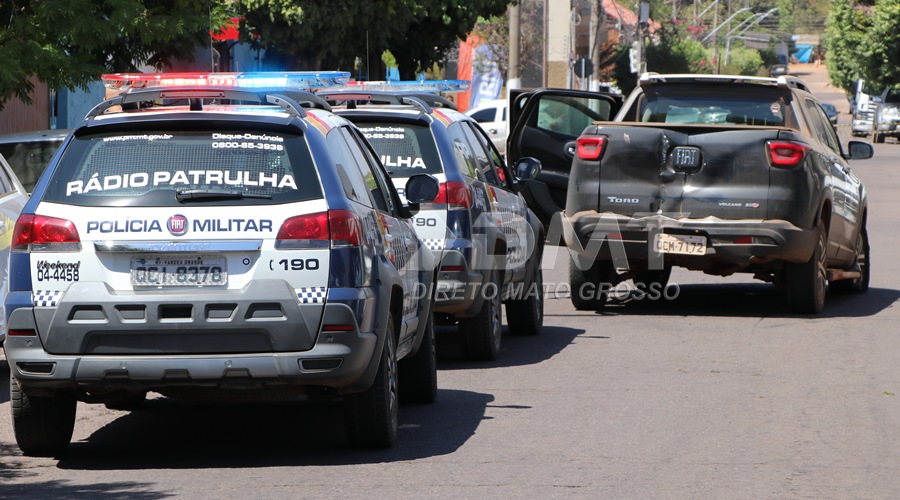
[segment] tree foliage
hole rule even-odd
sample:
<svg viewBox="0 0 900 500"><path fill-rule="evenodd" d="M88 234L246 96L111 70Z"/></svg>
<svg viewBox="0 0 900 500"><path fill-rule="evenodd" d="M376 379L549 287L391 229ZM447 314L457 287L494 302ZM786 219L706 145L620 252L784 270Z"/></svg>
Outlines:
<svg viewBox="0 0 900 500"><path fill-rule="evenodd" d="M240 3L240 12L244 20L245 35L259 34L258 43L266 49L267 63L272 69L327 69L358 70L366 68L372 63L379 63L382 52L389 49L396 59L402 79L413 79L418 72L442 60L447 52L458 40L466 37L479 18L503 14L507 5L506 0L384 0L377 2L363 2L356 0L246 0ZM358 69L357 61L364 63Z"/></svg>
<svg viewBox="0 0 900 500"><path fill-rule="evenodd" d="M214 0L57 0L51 1L3 0L0 5L0 110L7 100L16 97L28 103L33 89L32 77L45 82L52 88L82 88L105 72L118 71L132 71L143 65L159 67L193 52L197 44L208 44L210 26L219 27L224 21L224 10L215 7Z"/></svg>
<svg viewBox="0 0 900 500"><path fill-rule="evenodd" d="M850 93L854 92L856 80L865 79L868 88L878 91L887 87L900 85L900 67L897 63L900 59L900 32L897 28L900 24L900 0L878 0L873 6L850 0L832 0L832 9L828 17L825 40L829 73L832 84Z"/></svg>

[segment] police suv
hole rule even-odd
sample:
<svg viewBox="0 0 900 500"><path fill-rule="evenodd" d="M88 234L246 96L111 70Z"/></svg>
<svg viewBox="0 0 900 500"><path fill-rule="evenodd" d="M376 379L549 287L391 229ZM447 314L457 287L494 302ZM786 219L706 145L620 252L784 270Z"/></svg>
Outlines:
<svg viewBox="0 0 900 500"><path fill-rule="evenodd" d="M447 99L426 92L462 90L469 82L451 80L432 82L366 82L343 89L317 89L317 94L336 104L345 104L336 113L353 121L361 130L380 156L395 185L400 186L416 175L427 174L435 176L441 182L439 195L429 203L424 203L413 220L417 233L435 253L439 263L435 318L443 324L457 325L464 354L472 360L495 360L501 347L502 303L506 303L507 317L510 333L539 334L543 325L543 299L541 261L545 229L518 192L519 181L536 177L540 170L539 161L529 158L517 161L515 176L510 173L488 136L473 119L455 110Z"/></svg>
<svg viewBox="0 0 900 500"><path fill-rule="evenodd" d="M398 429L398 400L433 402L437 391L432 310L435 258L421 244L410 222L418 200L432 200L439 184L427 174L411 177L405 187L408 204L403 204L375 153L355 126L330 112L327 103L302 88L346 81L348 73L286 73L282 74L115 74L103 78L122 93L96 106L66 140L42 176L16 224L12 244L10 290L6 303L9 328L5 348L11 371L12 414L16 440L25 454L51 454L69 445L78 401L122 406L142 401L149 390L171 397L281 400L305 397L344 399L349 440L362 446L391 446Z"/></svg>

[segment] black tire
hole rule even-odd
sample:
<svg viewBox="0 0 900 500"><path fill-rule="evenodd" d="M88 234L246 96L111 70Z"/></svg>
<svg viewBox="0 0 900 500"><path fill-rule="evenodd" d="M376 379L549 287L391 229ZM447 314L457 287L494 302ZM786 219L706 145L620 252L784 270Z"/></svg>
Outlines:
<svg viewBox="0 0 900 500"><path fill-rule="evenodd" d="M819 221L817 242L813 254L806 263L790 263L786 264L788 301L794 312L806 314L818 314L824 309L824 304L827 287L827 276L826 259L827 239L824 221Z"/></svg>
<svg viewBox="0 0 900 500"><path fill-rule="evenodd" d="M76 413L76 399L64 394L58 394L54 396L36 397L28 396L18 384L15 378L10 376L10 385L11 410L15 437L19 447L26 456L54 456L66 449L70 443L73 432Z"/></svg>
<svg viewBox="0 0 900 500"><path fill-rule="evenodd" d="M523 291L526 295L524 299L506 301L506 311L508 328L510 333L518 335L539 335L543 328L544 308L543 285L542 269L540 267L540 260L538 259L535 266L533 281L529 288Z"/></svg>
<svg viewBox="0 0 900 500"><path fill-rule="evenodd" d="M393 334L394 330L393 321L390 321L386 330L386 335L375 379L372 386L364 392L348 396L345 405L345 418L348 440L354 446L370 448L389 448L395 443L399 427L398 374Z"/></svg>
<svg viewBox="0 0 900 500"><path fill-rule="evenodd" d="M612 280L615 272L611 261L594 261L588 269L580 269L573 256L569 262L569 281L571 294L570 299L576 310L587 311L597 311L603 309L607 300L609 290L613 284Z"/></svg>
<svg viewBox="0 0 900 500"><path fill-rule="evenodd" d="M885 138L884 134L879 133L875 132L877 133L873 133L873 142L876 143L883 143L885 142Z"/></svg>
<svg viewBox="0 0 900 500"><path fill-rule="evenodd" d="M484 297L482 307L478 314L471 318L460 320L458 329L461 338L463 354L466 358L473 361L492 361L497 359L501 347L502 329L502 315L499 276L496 270L490 272L489 278L480 291Z"/></svg>
<svg viewBox="0 0 900 500"><path fill-rule="evenodd" d="M437 380L437 366L433 314L429 313L422 341L416 354L399 362L399 386L401 402L408 403L428 404L434 402L437 396L438 389Z"/></svg>
<svg viewBox="0 0 900 500"><path fill-rule="evenodd" d="M855 262L852 268L860 272L860 278L834 281L829 283L829 290L837 293L848 294L853 294L864 293L869 289L870 271L870 250L867 230L865 221L860 229L857 241Z"/></svg>
<svg viewBox="0 0 900 500"><path fill-rule="evenodd" d="M652 287L657 287L660 291L664 290L668 283L671 275L672 269L672 265L665 265L663 270L645 270L636 272L633 281L635 287L645 292L650 291Z"/></svg>

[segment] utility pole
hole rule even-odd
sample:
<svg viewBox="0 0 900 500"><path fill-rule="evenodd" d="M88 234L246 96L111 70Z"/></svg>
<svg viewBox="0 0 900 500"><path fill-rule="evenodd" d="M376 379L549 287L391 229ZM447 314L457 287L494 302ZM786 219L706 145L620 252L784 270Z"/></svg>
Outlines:
<svg viewBox="0 0 900 500"><path fill-rule="evenodd" d="M509 55L508 60L507 91L521 88L520 65L520 8L518 3L510 5L509 18Z"/></svg>
<svg viewBox="0 0 900 500"><path fill-rule="evenodd" d="M718 73L718 35L716 33L713 40L714 45L713 52L713 57L715 64L714 73ZM713 27L714 33L717 29L718 21L718 5L715 5L714 10L714 22Z"/></svg>

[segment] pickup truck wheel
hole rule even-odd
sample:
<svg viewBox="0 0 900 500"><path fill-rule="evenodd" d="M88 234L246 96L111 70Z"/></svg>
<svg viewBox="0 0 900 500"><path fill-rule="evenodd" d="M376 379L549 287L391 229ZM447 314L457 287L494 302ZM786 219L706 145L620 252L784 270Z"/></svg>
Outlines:
<svg viewBox="0 0 900 500"><path fill-rule="evenodd" d="M399 379L400 399L404 402L426 404L434 402L437 396L437 367L433 313L429 313L421 344L416 354L399 362Z"/></svg>
<svg viewBox="0 0 900 500"><path fill-rule="evenodd" d="M609 289L611 288L615 270L611 261L596 261L587 269L580 269L574 258L570 258L569 265L569 281L571 292L571 301L575 309L585 311L603 309L607 300Z"/></svg>
<svg viewBox="0 0 900 500"><path fill-rule="evenodd" d="M869 289L870 269L870 252L868 236L866 227L864 224L859 233L857 240L855 262L853 268L860 272L860 278L845 280L840 280L829 283L829 289L834 292L847 294L852 293L864 293Z"/></svg>
<svg viewBox="0 0 900 500"><path fill-rule="evenodd" d="M877 133L873 133L873 142L876 143L884 143L885 139L885 135L875 132Z"/></svg>
<svg viewBox="0 0 900 500"><path fill-rule="evenodd" d="M467 359L475 361L491 361L497 359L501 346L502 313L498 271L491 271L489 279L482 288L481 292L484 296L482 307L478 314L471 318L464 319L459 322L459 332L461 337L463 354Z"/></svg>
<svg viewBox="0 0 900 500"><path fill-rule="evenodd" d="M530 287L523 290L524 299L506 301L506 308L507 321L510 333L521 335L537 335L541 333L543 328L544 306L542 269L541 271L539 261L535 264L534 279Z"/></svg>
<svg viewBox="0 0 900 500"><path fill-rule="evenodd" d="M10 376L10 389L11 409L15 438L20 449L26 456L53 456L64 450L69 445L73 432L76 413L76 399L64 394L58 394L54 396L34 397L28 396L18 384L15 377Z"/></svg>
<svg viewBox="0 0 900 500"><path fill-rule="evenodd" d="M345 420L347 433L350 443L356 446L371 448L389 448L394 444L399 427L398 390L398 373L393 335L394 329L393 320L390 320L386 330L386 336L374 382L368 390L348 397L345 403Z"/></svg>
<svg viewBox="0 0 900 500"><path fill-rule="evenodd" d="M672 265L665 265L663 270L646 270L636 272L633 281L635 287L645 292L655 289L661 291L668 285L672 270Z"/></svg>
<svg viewBox="0 0 900 500"><path fill-rule="evenodd" d="M815 314L823 311L827 284L826 252L827 240L824 221L820 221L819 225L817 242L813 254L806 263L788 263L786 268L787 274L787 283L788 301L793 311L806 314Z"/></svg>

